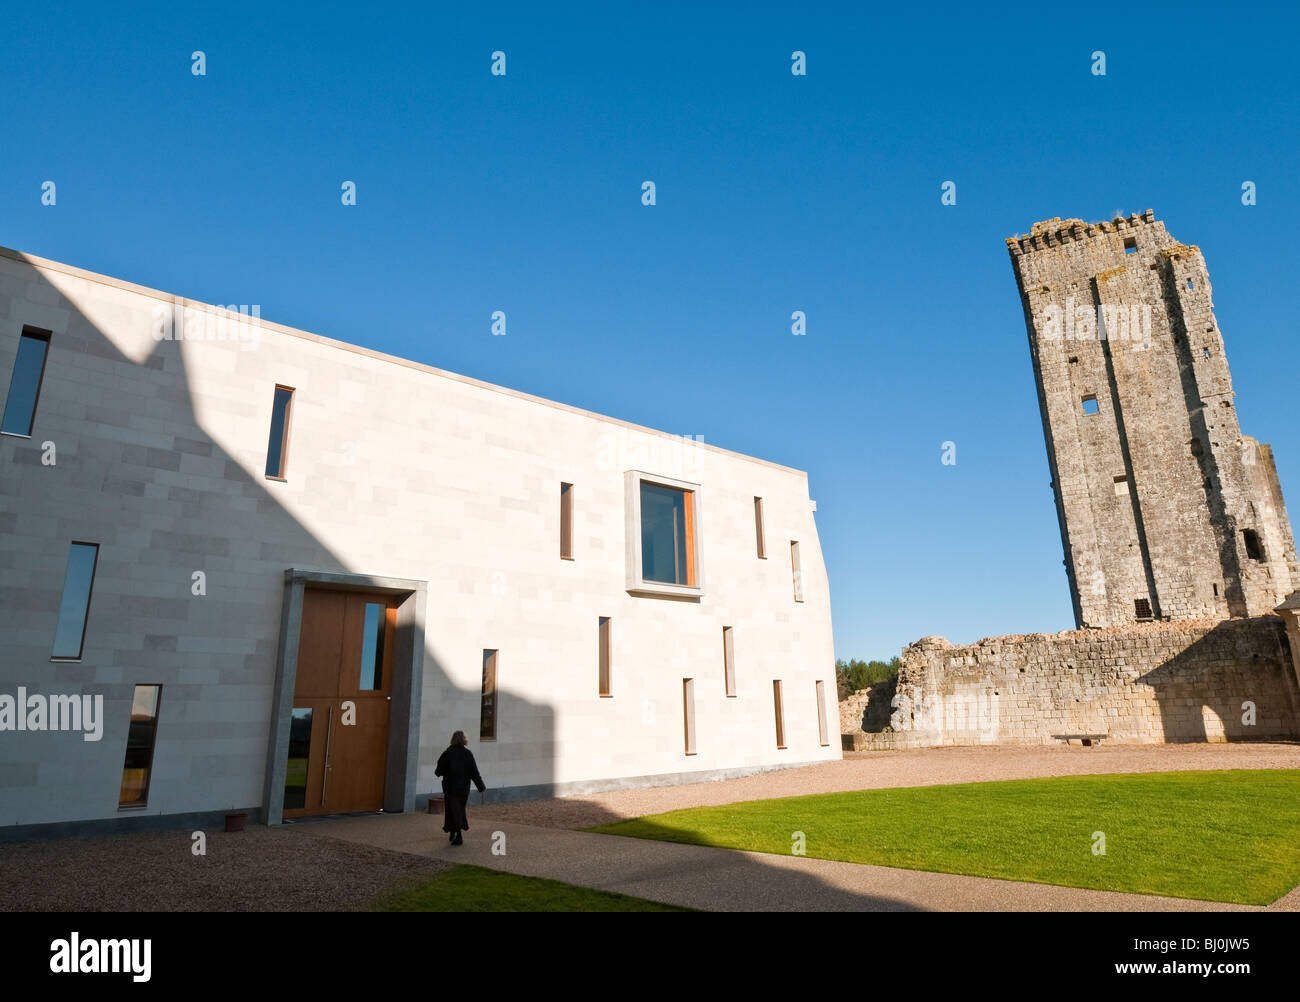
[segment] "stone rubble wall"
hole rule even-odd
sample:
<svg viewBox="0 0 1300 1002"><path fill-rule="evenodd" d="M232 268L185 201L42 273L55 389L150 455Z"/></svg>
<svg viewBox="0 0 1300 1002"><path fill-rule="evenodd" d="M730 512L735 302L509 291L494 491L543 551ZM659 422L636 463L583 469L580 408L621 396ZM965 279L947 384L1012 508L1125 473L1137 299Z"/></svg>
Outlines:
<svg viewBox="0 0 1300 1002"><path fill-rule="evenodd" d="M846 750L950 745L1080 743L1081 738L1097 736L1108 742L1139 744L1174 742L1285 739L1300 738L1300 698L1283 621L1275 615L1219 621L1202 620L990 638L969 646L954 646L941 637L926 637L904 649L889 725L874 733L861 728L871 690L852 695L840 709Z"/></svg>

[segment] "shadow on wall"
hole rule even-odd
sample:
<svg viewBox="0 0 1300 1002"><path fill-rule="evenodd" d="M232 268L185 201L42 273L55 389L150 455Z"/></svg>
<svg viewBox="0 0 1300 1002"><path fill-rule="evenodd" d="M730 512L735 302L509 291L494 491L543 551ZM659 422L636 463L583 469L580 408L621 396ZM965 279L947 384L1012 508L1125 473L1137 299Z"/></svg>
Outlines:
<svg viewBox="0 0 1300 1002"><path fill-rule="evenodd" d="M261 819L286 569L401 577L401 568L349 566L274 497L274 486L223 450L199 416L181 342L159 341L141 361L131 359L23 255L0 251L0 381L6 386L24 326L52 332L31 439L0 437L0 645L0 693L103 694L103 740L88 742L74 732L0 734L0 840L145 829L213 826L227 810L244 810ZM467 731L492 798L494 759L519 747L474 741L480 693L456 687L427 636L424 642L416 808L422 810L432 789L432 766L454 729ZM809 874L735 853L718 853L718 860L686 871L683 879L719 879L719 906L725 906L727 880L741 878L771 887L772 907L850 911L913 910L902 900L845 891ZM100 908L119 897L95 889L128 886L84 844L53 862L44 841L7 848L0 872L27 872L23 859L41 859L42 881L18 881L30 891L17 910ZM99 552L81 659L52 663L50 655L71 541L97 542ZM118 804L135 685L162 685L147 807L125 811ZM553 783L554 711L502 690L499 720L530 716L534 728L526 752ZM231 859L232 869L286 888L269 899L293 902L295 872L258 869L242 847ZM437 567L420 568L430 606L475 600L444 586ZM72 904L63 879L54 906L39 890L56 873L76 872L88 904ZM102 844L113 860L131 860L148 847L132 835L109 834ZM197 909L210 887L185 889L188 871L177 882L178 908ZM407 820L440 844L441 815L406 815ZM328 486L329 466L302 472L300 451L292 474ZM253 392L272 395L278 373L267 370ZM56 463L42 463L45 442L55 443ZM205 594L194 595L194 572L204 572ZM249 455L266 455L261 441L248 443ZM203 399L206 413L220 413L219 401ZM105 315L125 319L127 311L109 307ZM474 793L469 808L472 824L480 796ZM401 533L391 521L379 531Z"/></svg>
<svg viewBox="0 0 1300 1002"><path fill-rule="evenodd" d="M883 732L889 726L893 707L892 703L897 690L898 677L897 675L869 687L860 694L853 694L862 700L861 718L858 724L862 732L873 733Z"/></svg>
<svg viewBox="0 0 1300 1002"><path fill-rule="evenodd" d="M1271 616L1224 621L1173 658L1136 680L1154 688L1167 742L1215 742L1261 740L1292 740L1300 736L1300 697L1294 684L1289 646L1281 618Z"/></svg>
<svg viewBox="0 0 1300 1002"><path fill-rule="evenodd" d="M166 814L178 825L211 820L207 813L242 809L261 819L286 568L377 576L397 573L392 567L350 567L274 497L275 486L223 450L198 415L182 341L158 340L147 357L136 362L117 347L107 323L144 323L144 315L105 300L103 330L22 254L3 251L0 260L0 378L6 391L24 328L51 332L31 438L0 437L0 642L0 693L103 694L103 739L85 742L80 733L32 731L0 734L0 826L60 825L50 833L86 831L75 822L94 820L129 828ZM434 762L454 729L477 737L480 692L457 689L427 636L423 652L417 803L428 801ZM100 545L81 658L73 663L49 660L71 542ZM162 685L147 808L118 808L134 688L138 684ZM502 722L515 713L530 720L530 755L547 783L553 777L554 712L505 690L499 694ZM256 387L201 401L207 415L247 409L250 394L273 395L278 373L267 368ZM304 478L308 497L337 493L330 466L306 464L300 450L289 475ZM419 568L431 606L476 600L448 589L437 566ZM491 787L494 746L476 745L484 778ZM392 534L401 544L402 523L377 519L367 532ZM266 440L248 443L244 463L265 454ZM148 311L172 300L144 300ZM203 594L196 594L195 573L203 574ZM55 463L41 461L52 441ZM460 677L477 677L478 665Z"/></svg>

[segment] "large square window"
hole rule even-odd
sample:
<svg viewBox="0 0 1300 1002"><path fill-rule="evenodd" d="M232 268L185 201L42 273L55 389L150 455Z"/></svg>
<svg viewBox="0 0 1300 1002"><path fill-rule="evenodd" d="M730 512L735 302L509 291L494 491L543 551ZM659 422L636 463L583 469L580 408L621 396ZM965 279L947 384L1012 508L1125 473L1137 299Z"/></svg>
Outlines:
<svg viewBox="0 0 1300 1002"><path fill-rule="evenodd" d="M628 590L633 592L698 597L701 593L698 485L630 470L626 475L627 507Z"/></svg>
<svg viewBox="0 0 1300 1002"><path fill-rule="evenodd" d="M642 554L642 576L645 581L681 585L694 585L692 492L643 481L640 486Z"/></svg>

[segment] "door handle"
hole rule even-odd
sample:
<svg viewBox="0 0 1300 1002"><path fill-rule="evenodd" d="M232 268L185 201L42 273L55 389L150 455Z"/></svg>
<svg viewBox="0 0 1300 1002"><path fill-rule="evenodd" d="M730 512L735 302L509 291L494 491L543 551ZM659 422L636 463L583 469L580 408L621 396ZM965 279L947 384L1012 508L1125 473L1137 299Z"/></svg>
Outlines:
<svg viewBox="0 0 1300 1002"><path fill-rule="evenodd" d="M326 795L328 776L331 767L330 760L332 737L333 706L330 706L327 723L327 733L324 760L324 767L322 771L322 780L321 803L322 807L327 804Z"/></svg>

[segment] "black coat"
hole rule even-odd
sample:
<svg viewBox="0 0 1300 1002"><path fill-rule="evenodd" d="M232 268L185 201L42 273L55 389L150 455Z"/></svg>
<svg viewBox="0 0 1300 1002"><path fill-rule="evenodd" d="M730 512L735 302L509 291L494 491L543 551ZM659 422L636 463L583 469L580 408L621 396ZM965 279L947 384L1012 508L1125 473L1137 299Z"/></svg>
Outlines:
<svg viewBox="0 0 1300 1002"><path fill-rule="evenodd" d="M468 797L471 781L481 793L485 790L485 785L479 773L473 754L465 746L450 746L441 754L435 769L435 775L441 777L444 794Z"/></svg>

